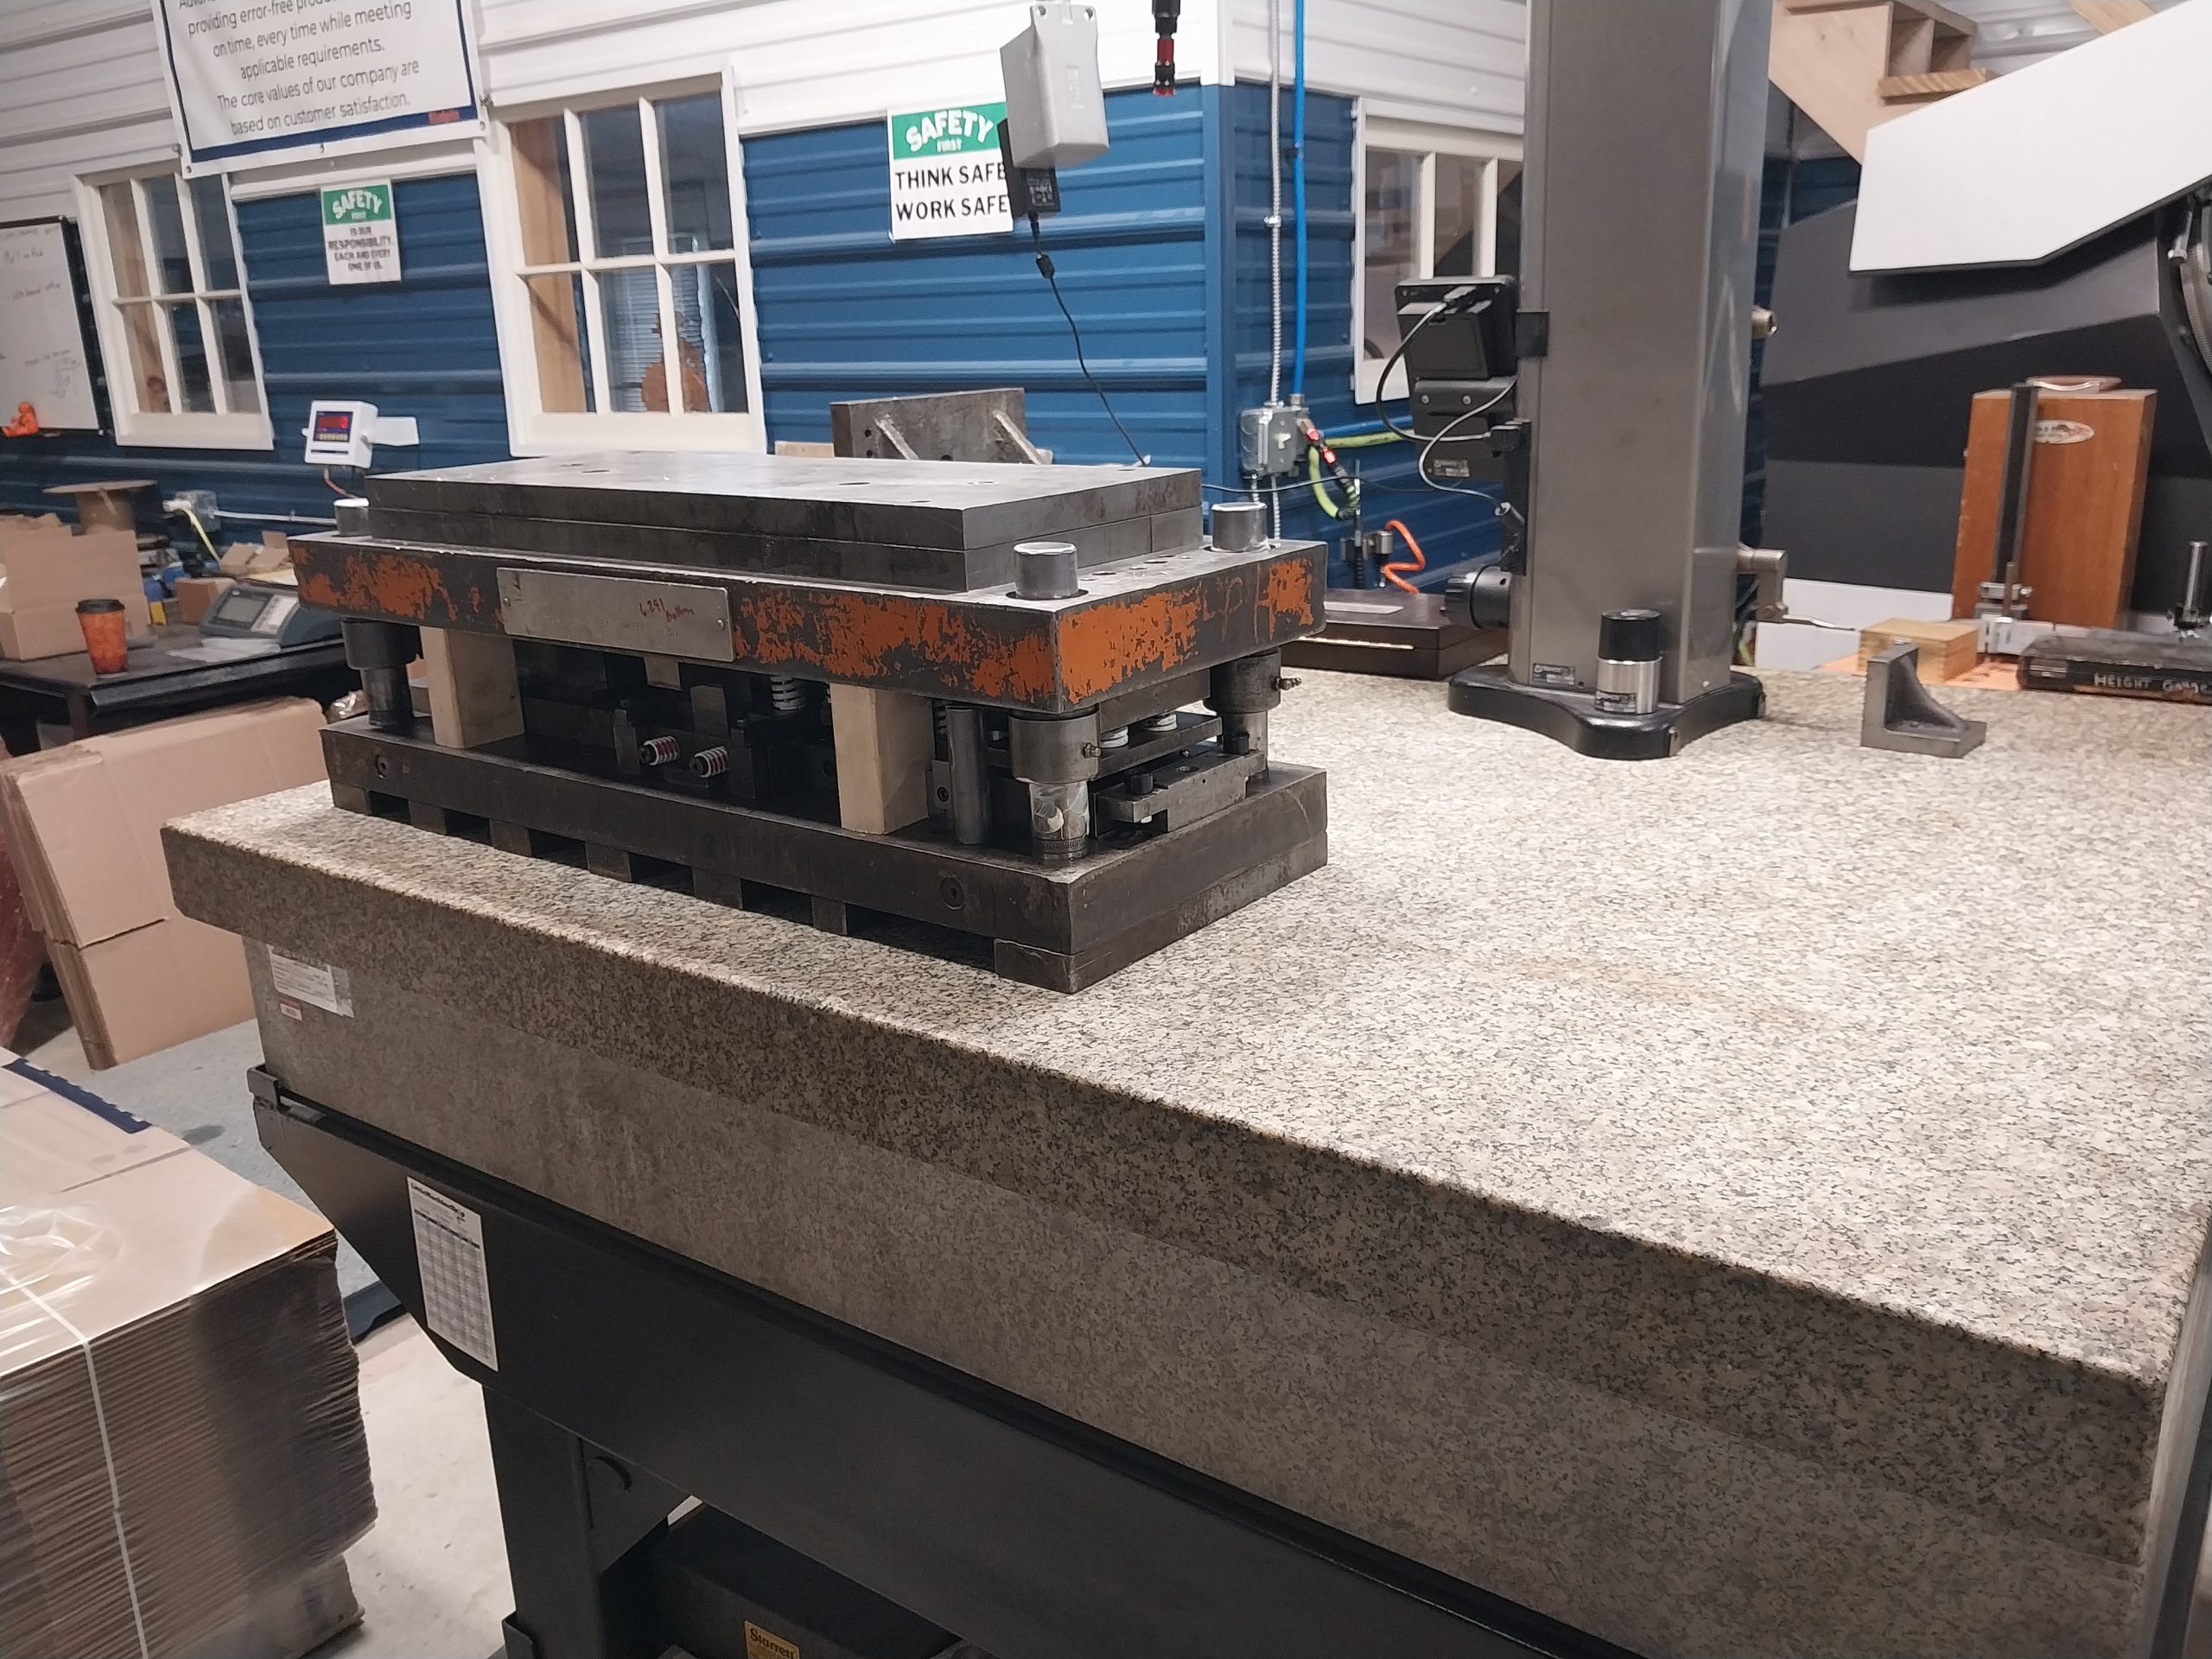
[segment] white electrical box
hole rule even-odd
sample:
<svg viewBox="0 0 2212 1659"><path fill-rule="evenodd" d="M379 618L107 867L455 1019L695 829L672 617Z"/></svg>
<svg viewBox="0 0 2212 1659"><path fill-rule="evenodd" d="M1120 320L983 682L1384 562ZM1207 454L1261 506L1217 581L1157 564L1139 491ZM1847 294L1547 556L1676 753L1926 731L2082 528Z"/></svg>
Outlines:
<svg viewBox="0 0 2212 1659"><path fill-rule="evenodd" d="M1096 15L1093 7L1067 0L1038 0L1029 6L1026 29L1002 47L1001 58L1012 164L1033 168L1071 167L1106 152L1109 143L1099 60Z"/></svg>
<svg viewBox="0 0 2212 1659"><path fill-rule="evenodd" d="M305 443L303 460L309 465L365 467L371 465L377 443L413 447L419 442L417 423L413 416L380 416L376 405L364 401L315 399L310 405L308 425L303 430Z"/></svg>

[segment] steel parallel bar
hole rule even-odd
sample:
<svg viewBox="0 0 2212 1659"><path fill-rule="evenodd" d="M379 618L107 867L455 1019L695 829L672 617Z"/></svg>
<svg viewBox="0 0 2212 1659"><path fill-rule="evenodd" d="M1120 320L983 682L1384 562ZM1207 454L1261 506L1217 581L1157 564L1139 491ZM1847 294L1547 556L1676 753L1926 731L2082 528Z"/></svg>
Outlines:
<svg viewBox="0 0 2212 1659"><path fill-rule="evenodd" d="M1014 464L727 454L610 454L518 461L426 472L374 474L364 482L373 529L386 509L475 514L955 547L1058 535L1088 524L1196 510L1202 505L1198 475L1185 469Z"/></svg>
<svg viewBox="0 0 2212 1659"><path fill-rule="evenodd" d="M1011 584L1016 542L1005 541L968 549L700 527L666 527L598 521L385 508L375 513L375 540L543 554L553 556L634 560L664 567L694 567L957 591L988 584ZM1079 526L1058 537L1076 544L1083 565L1199 548L1202 538L1196 509L1188 512L1105 520Z"/></svg>

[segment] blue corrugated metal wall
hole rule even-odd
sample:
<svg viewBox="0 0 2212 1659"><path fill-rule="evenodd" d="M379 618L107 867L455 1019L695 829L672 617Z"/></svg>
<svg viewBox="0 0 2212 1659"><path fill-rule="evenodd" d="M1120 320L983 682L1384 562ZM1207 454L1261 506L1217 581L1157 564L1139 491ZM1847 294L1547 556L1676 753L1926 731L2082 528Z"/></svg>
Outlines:
<svg viewBox="0 0 2212 1659"><path fill-rule="evenodd" d="M1027 235L891 243L888 163L884 124L878 122L748 138L743 160L769 438L827 441L830 402L843 398L1013 385L1026 388L1031 435L1063 461L1108 463L1133 458L1078 370L1069 331L1033 262ZM1081 329L1085 356L1137 444L1160 465L1204 466L1211 456L1209 378L1211 270L1206 137L1213 90L1188 87L1165 99L1138 91L1108 97L1111 147L1106 156L1063 174L1064 213L1042 222L1061 290Z"/></svg>
<svg viewBox="0 0 2212 1659"><path fill-rule="evenodd" d="M826 440L833 399L1007 384L1024 386L1037 441L1070 461L1126 461L1130 454L1078 368L1068 328L1034 264L1027 234L892 244L885 130L874 122L748 139L743 152L769 437ZM1142 451L1160 464L1202 467L1217 500L1235 487L1235 414L1265 394L1268 345L1266 88L1245 86L1110 94L1109 154L1063 175L1065 211L1046 222L1045 237L1091 367ZM391 467L446 466L501 458L509 451L476 181L460 176L397 181L395 189L404 282L334 289L324 281L316 198L302 194L239 204L238 221L278 442L270 454L120 448L99 437L8 442L0 449L0 501L34 507L43 485L101 476L154 475L166 489L211 486L233 511L327 514L330 497L317 472L297 461L297 434L312 397L360 397L421 422L420 449L384 452ZM1348 99L1313 94L1308 106L1310 293L1307 394L1325 429L1373 419L1351 399L1353 111ZM1409 444L1353 451L1370 486L1369 523L1404 517L1440 567L1495 546L1495 527L1482 503L1420 487ZM1332 539L1339 532L1302 486L1284 497L1287 531Z"/></svg>
<svg viewBox="0 0 2212 1659"><path fill-rule="evenodd" d="M1354 228L1354 111L1349 99L1308 92L1306 125L1309 284L1306 396L1325 432L1375 421L1378 410L1353 401L1351 338ZM1233 482L1233 433L1237 410L1266 398L1269 345L1268 87L1242 84L1223 90L1227 102L1223 168L1235 241L1228 301L1235 372L1218 382L1214 419L1232 438L1230 471L1209 474L1217 481ZM1486 501L1426 487L1418 478L1414 445L1397 442L1343 452L1348 466L1357 461L1366 491L1365 523L1371 529L1396 516L1413 531L1428 557L1431 573L1497 549L1498 529ZM1285 533L1332 542L1346 528L1322 512L1302 484L1283 498ZM1284 385L1289 389L1292 240L1286 227L1283 254L1286 322ZM1292 124L1287 93L1281 121L1287 146ZM1332 563L1333 582L1347 580L1341 562ZM1432 587L1442 579L1432 574L1420 582ZM1286 214L1291 196L1285 162ZM1403 425L1404 404L1393 410Z"/></svg>
<svg viewBox="0 0 2212 1659"><path fill-rule="evenodd" d="M11 508L44 509L38 493L45 485L105 477L155 477L165 490L213 488L221 505L235 511L328 515L332 493L299 455L308 404L315 397L366 399L388 414L416 416L423 442L418 450L384 449L379 462L392 468L451 465L503 458L508 454L504 400L476 180L469 175L397 181L393 187L404 281L337 288L326 283L317 196L310 193L240 202L236 209L276 435L272 452L119 448L108 438L86 435L0 442L0 499Z"/></svg>

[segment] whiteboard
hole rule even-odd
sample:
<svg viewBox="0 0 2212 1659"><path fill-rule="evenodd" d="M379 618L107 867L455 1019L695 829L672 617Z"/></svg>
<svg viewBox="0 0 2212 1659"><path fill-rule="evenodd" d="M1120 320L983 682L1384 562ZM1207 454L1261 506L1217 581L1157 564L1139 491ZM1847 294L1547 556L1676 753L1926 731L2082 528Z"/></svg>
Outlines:
<svg viewBox="0 0 2212 1659"><path fill-rule="evenodd" d="M92 376L61 222L48 221L0 226L0 419L13 422L19 403L31 403L41 428L98 429L99 423L93 395Z"/></svg>

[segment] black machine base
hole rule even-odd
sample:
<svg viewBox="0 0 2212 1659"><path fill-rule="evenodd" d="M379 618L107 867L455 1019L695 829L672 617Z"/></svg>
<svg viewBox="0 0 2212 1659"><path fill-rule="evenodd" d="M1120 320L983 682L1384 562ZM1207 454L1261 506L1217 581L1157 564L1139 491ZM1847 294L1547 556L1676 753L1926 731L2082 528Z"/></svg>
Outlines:
<svg viewBox="0 0 2212 1659"><path fill-rule="evenodd" d="M326 728L324 753L337 805L631 880L674 887L738 908L802 915L825 931L877 933L889 942L963 955L985 950L999 976L1055 991L1078 991L1326 863L1326 780L1315 770L1274 762L1244 798L1207 817L1147 838L1103 843L1087 857L1059 865L998 848L958 846L944 830L925 824L889 835L866 835L830 823L603 779L486 749L446 748L422 736L374 730L362 719Z"/></svg>
<svg viewBox="0 0 2212 1659"><path fill-rule="evenodd" d="M1439 680L1503 653L1509 639L1503 628L1477 628L1464 619L1463 612L1449 610L1443 594L1402 593L1391 588L1329 589L1325 596L1326 626L1322 632L1283 646L1285 665L1402 678Z"/></svg>
<svg viewBox="0 0 2212 1659"><path fill-rule="evenodd" d="M1516 684L1502 665L1469 669L1451 678L1447 696L1451 711L1538 733L1594 758L1629 760L1669 758L1690 741L1726 726L1760 717L1764 709L1764 686L1754 676L1732 672L1727 683L1680 704L1662 704L1646 715L1620 715L1598 712L1591 692Z"/></svg>

